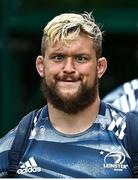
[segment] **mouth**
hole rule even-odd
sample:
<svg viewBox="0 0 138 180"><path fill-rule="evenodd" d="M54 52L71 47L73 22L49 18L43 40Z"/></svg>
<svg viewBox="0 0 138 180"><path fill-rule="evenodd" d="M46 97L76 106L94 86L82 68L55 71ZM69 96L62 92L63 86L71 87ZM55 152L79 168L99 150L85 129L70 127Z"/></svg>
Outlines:
<svg viewBox="0 0 138 180"><path fill-rule="evenodd" d="M71 86L69 87L74 86L75 86L79 84L80 84L80 80L59 80L58 83L59 85L64 86Z"/></svg>
<svg viewBox="0 0 138 180"><path fill-rule="evenodd" d="M68 80L62 80L60 81L67 82L73 82L71 83L76 82L80 80L78 80L66 79Z"/></svg>
<svg viewBox="0 0 138 180"><path fill-rule="evenodd" d="M79 81L82 79L78 77L74 78L76 77L64 77L62 78L57 79L60 81L70 82L74 82Z"/></svg>
<svg viewBox="0 0 138 180"><path fill-rule="evenodd" d="M80 78L82 77L74 76L64 76L60 77L57 77L56 80L58 84L59 85L63 87L72 87L80 85L82 79Z"/></svg>

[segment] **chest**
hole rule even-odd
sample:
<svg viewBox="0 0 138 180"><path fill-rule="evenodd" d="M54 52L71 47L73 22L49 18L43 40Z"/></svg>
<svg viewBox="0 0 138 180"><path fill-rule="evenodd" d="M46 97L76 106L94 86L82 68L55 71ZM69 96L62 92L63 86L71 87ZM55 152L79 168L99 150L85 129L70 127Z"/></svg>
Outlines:
<svg viewBox="0 0 138 180"><path fill-rule="evenodd" d="M100 126L95 126L86 133L78 136L72 137L63 136L51 130L43 131L38 130L33 138L29 140L28 146L20 164L19 168L17 172L17 177L34 177L57 178L90 178L95 177L100 178L113 177L117 178L124 177L131 177L131 161L123 145L115 136L113 132L110 132L103 128L100 128Z"/></svg>

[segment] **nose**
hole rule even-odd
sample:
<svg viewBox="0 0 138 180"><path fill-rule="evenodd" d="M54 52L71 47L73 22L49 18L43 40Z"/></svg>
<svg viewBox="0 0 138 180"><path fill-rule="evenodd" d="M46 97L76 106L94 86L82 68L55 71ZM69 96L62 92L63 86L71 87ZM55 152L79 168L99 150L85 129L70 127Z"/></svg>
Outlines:
<svg viewBox="0 0 138 180"><path fill-rule="evenodd" d="M69 58L65 60L64 63L64 67L63 72L66 73L70 73L70 74L75 72L75 67L74 62L72 58Z"/></svg>

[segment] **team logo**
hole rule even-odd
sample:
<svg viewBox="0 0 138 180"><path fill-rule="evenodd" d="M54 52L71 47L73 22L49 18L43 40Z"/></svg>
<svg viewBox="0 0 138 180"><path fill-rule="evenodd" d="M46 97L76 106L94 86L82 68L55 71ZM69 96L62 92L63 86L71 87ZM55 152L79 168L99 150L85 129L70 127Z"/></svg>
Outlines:
<svg viewBox="0 0 138 180"><path fill-rule="evenodd" d="M111 152L107 154L104 158L104 168L112 169L116 171L121 171L128 168L126 167L129 166L124 164L125 160L125 156L124 153L120 152Z"/></svg>
<svg viewBox="0 0 138 180"><path fill-rule="evenodd" d="M32 157L30 158L29 159L29 160L24 163L19 166L21 167L17 170L17 174L22 174L31 173L34 172L32 173L38 172L42 171L41 170L40 166L39 168L38 165L36 163L35 159Z"/></svg>

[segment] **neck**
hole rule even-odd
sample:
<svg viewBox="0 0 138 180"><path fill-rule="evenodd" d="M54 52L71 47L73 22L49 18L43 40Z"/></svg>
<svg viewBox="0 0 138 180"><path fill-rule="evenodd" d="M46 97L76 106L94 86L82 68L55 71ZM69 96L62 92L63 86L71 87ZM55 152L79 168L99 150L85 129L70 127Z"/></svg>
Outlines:
<svg viewBox="0 0 138 180"><path fill-rule="evenodd" d="M98 96L95 101L86 108L83 110L75 114L68 114L64 112L53 107L53 105L48 102L49 115L50 119L51 122L53 126L57 131L67 134L75 134L80 133L86 130L95 122L96 118L97 115L99 111L99 108L100 100Z"/></svg>

